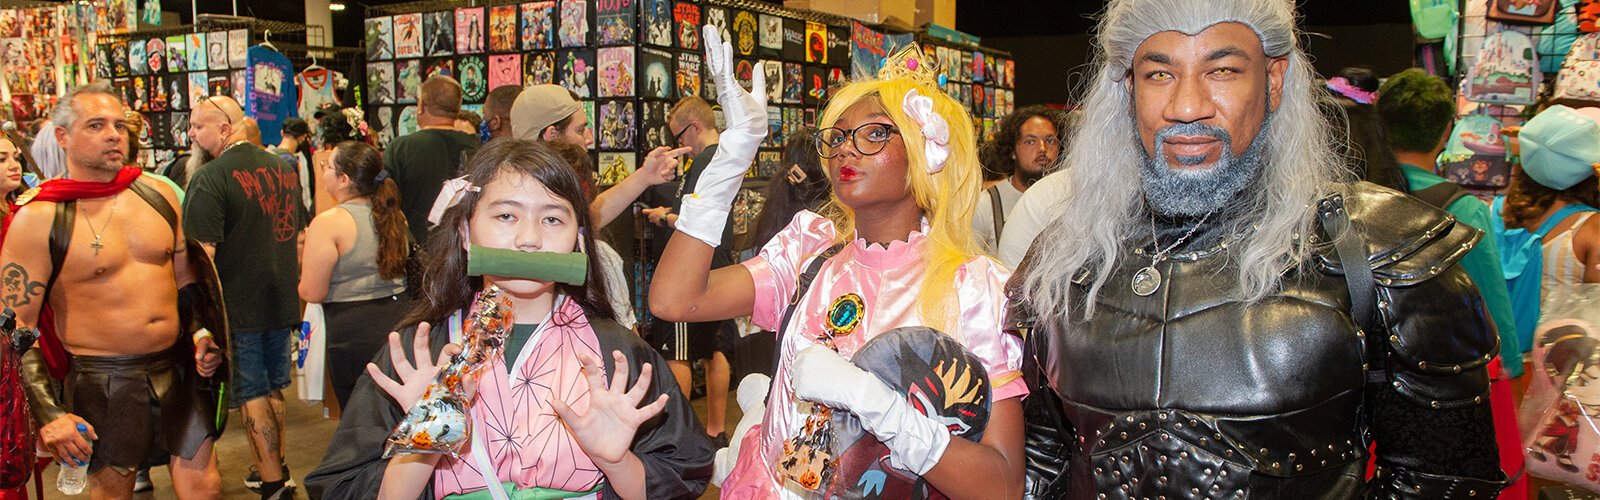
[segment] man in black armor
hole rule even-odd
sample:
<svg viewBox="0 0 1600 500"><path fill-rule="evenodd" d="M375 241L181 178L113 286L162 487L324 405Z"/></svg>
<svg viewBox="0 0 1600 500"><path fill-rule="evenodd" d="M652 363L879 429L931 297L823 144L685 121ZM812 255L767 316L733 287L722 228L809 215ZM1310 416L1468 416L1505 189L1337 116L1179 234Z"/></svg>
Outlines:
<svg viewBox="0 0 1600 500"><path fill-rule="evenodd" d="M1358 498L1487 498L1503 487L1488 400L1487 366L1498 344L1478 291L1457 262L1483 234L1422 202L1368 183L1344 183L1332 126L1317 110L1325 96L1298 41L1292 0L1111 0L1097 29L1098 66L1067 163L1073 195L1060 203L1057 220L1041 234L1012 279L1012 324L1027 337L1033 394L1028 400L1030 492L1048 498ZM1377 473L1367 478L1368 447L1375 443Z"/></svg>

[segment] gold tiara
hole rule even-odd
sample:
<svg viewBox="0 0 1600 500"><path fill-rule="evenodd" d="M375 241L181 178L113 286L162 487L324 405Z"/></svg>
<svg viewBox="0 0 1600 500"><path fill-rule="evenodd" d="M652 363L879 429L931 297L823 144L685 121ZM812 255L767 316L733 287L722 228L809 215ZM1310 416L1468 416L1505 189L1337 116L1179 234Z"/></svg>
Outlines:
<svg viewBox="0 0 1600 500"><path fill-rule="evenodd" d="M928 61L919 44L911 43L899 49L885 60L884 65L878 70L878 79L906 78L930 84L938 84L938 78L942 73L937 60Z"/></svg>

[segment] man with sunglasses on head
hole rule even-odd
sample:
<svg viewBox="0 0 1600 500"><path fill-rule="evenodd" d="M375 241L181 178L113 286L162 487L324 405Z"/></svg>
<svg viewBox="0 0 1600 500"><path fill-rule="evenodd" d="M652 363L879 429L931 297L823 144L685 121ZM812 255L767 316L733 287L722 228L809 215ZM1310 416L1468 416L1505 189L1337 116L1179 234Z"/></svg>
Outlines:
<svg viewBox="0 0 1600 500"><path fill-rule="evenodd" d="M294 490L283 453L285 407L282 391L290 382L290 333L300 325L300 313L297 289L299 240L307 218L297 171L247 138L246 118L239 104L228 96L214 96L196 103L190 118L190 134L193 142L213 159L191 174L183 213L184 231L212 255L225 299L233 349L230 407L240 408L257 470L245 479L247 487L258 488L262 498L292 498Z"/></svg>
<svg viewBox="0 0 1600 500"><path fill-rule="evenodd" d="M658 318L650 325L648 341L662 353L685 395L692 394L692 364L697 360L706 359L707 433L712 436L718 449L728 445L725 431L726 406L731 370L729 359L737 343L737 331L733 321L698 323L669 322ZM644 203L655 207L643 211L654 226L651 255L658 260L673 232L683 195L694 192L701 173L715 155L720 134L711 105L702 98L690 96L678 101L668 112L667 123L674 145L688 149L691 158L680 184L655 186L646 192ZM734 240L731 212L723 228L722 245L715 248L711 264L712 269L734 264L732 244Z"/></svg>

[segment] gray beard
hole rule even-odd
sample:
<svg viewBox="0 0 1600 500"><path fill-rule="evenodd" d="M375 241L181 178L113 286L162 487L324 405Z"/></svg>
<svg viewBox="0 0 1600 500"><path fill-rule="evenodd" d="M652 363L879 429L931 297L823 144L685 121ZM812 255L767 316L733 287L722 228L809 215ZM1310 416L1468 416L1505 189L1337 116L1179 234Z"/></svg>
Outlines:
<svg viewBox="0 0 1600 500"><path fill-rule="evenodd" d="M1146 201L1157 214L1166 217L1199 217L1216 211L1232 201L1259 176L1262 169L1266 134L1271 121L1269 116L1247 150L1237 157L1233 155L1233 142L1230 134L1223 128L1195 123L1187 123L1166 127L1157 132L1154 142L1156 154L1152 156L1141 147L1141 182ZM1223 143L1222 153L1210 169L1203 171L1183 171L1172 169L1161 146L1166 139L1175 135L1202 135L1216 138ZM1178 157L1177 163L1188 165L1198 164L1203 158Z"/></svg>

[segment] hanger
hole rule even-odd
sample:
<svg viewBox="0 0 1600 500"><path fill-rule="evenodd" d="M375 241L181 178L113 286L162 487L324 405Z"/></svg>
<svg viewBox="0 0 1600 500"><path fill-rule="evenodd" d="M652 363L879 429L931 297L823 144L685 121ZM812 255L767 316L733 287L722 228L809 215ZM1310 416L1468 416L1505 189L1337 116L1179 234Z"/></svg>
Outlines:
<svg viewBox="0 0 1600 500"><path fill-rule="evenodd" d="M311 61L310 65L304 68L302 71L303 72L309 71L317 69L323 69L323 66L320 65L316 56L312 53L308 52L308 55Z"/></svg>
<svg viewBox="0 0 1600 500"><path fill-rule="evenodd" d="M265 30L264 29L262 42L257 45L265 47L274 51L279 51L270 41L271 31L272 30L269 29Z"/></svg>

